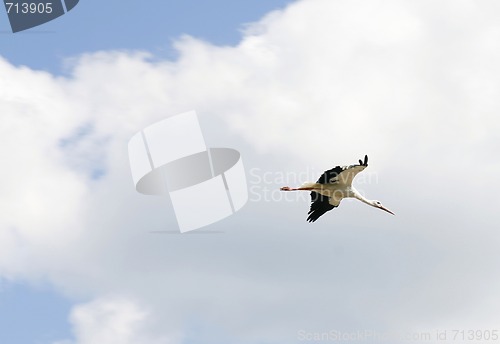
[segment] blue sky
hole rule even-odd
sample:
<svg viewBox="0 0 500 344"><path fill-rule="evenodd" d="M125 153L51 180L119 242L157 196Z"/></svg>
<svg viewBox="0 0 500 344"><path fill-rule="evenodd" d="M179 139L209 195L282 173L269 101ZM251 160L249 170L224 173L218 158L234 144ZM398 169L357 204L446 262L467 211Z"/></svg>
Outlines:
<svg viewBox="0 0 500 344"><path fill-rule="evenodd" d="M497 329L500 300L499 256L500 226L493 190L500 189L498 153L500 73L500 8L496 1L421 0L298 0L292 3L277 1L147 1L149 7L127 1L83 1L67 15L29 31L11 35L5 14L0 10L0 161L0 342L10 344L202 344L215 343L288 344L300 341L299 333L372 330L382 333L434 332L438 329ZM130 138L142 129L169 116L195 109L208 147L232 147L240 152L248 176L249 202L236 214L200 230L199 235L180 235L169 197L157 198L138 194L133 186L127 149ZM350 199L312 224L306 222L309 200L308 193L280 193L279 188L317 179L321 172L334 166L354 164L367 153L370 166L354 180L358 190L369 199L378 199L397 214L393 216ZM169 234L151 234L167 228ZM244 35L239 31L253 21ZM262 19L265 13L285 7Z"/></svg>
<svg viewBox="0 0 500 344"><path fill-rule="evenodd" d="M258 20L268 12L286 6L291 0L246 0L236 1L226 0L204 1L197 0L177 1L154 0L143 2L116 0L103 1L97 0L82 0L74 10L50 22L23 32L12 34L5 11L0 10L0 55L13 64L19 66L24 65L34 69L46 70L54 74L65 74L64 59L86 53L102 50L144 50L152 53L160 58L175 59L174 51L171 46L172 41L185 34L209 41L218 45L233 45L239 42L244 24ZM13 283L0 280L0 342L7 344L42 344L72 336L67 318L73 302L53 291L48 285L34 287L26 283Z"/></svg>
<svg viewBox="0 0 500 344"><path fill-rule="evenodd" d="M104 50L145 50L151 52L161 58L175 58L171 45L173 40L184 34L191 35L218 45L235 45L241 37L241 30L245 23L256 21L270 11L282 8L293 1L287 0L244 0L240 1L218 0L208 2L198 0L176 1L151 0L144 4L129 0L124 1L112 0L106 2L95 0L81 0L76 9L53 21L15 35L8 33L10 28L5 10L0 13L1 55L16 65L24 65L57 73L62 71L62 59L83 53Z"/></svg>
<svg viewBox="0 0 500 344"><path fill-rule="evenodd" d="M71 335L69 324L67 321L68 313L71 307L71 302L67 300L46 286L35 286L24 284L3 282L0 292L0 342L5 343L42 343L57 339L70 337Z"/></svg>

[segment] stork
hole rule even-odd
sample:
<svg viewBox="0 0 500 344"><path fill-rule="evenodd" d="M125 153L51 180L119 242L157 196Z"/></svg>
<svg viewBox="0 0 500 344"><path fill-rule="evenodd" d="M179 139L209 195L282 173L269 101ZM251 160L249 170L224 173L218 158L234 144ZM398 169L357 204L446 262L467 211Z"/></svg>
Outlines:
<svg viewBox="0 0 500 344"><path fill-rule="evenodd" d="M365 154L364 161L360 160L358 164L347 166L337 166L323 173L316 183L307 182L296 188L291 188L287 186L280 188L281 191L311 191L311 205L308 215L307 221L314 222L321 216L327 212L339 206L340 203L343 198L355 198L369 205L395 215L394 213L385 207L377 200L369 200L362 196L352 185L354 177L368 166L368 158Z"/></svg>

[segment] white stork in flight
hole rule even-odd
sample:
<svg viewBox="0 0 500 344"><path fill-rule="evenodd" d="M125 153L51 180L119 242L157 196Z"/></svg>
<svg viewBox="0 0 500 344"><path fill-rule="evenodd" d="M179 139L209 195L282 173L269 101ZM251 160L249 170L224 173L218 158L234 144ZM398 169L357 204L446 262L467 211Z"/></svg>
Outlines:
<svg viewBox="0 0 500 344"><path fill-rule="evenodd" d="M298 190L311 191L311 205L308 215L307 221L312 222L316 221L322 215L338 206L343 198L355 198L369 205L383 210L394 215L394 213L385 207L377 200L369 200L362 196L352 185L352 181L357 174L365 169L368 165L368 158L365 154L364 161L360 160L358 164L347 166L337 166L323 173L316 183L307 182L297 188L291 188L287 186L280 189L282 191L296 191Z"/></svg>

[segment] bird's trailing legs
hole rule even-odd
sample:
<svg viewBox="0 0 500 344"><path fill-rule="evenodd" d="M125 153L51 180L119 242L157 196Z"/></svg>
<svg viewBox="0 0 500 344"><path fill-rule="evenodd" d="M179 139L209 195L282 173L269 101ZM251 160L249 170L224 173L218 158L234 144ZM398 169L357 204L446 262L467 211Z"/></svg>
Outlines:
<svg viewBox="0 0 500 344"><path fill-rule="evenodd" d="M319 184L311 182L305 182L297 188L292 188L288 186L282 187L279 189L282 191L311 191L317 189L321 187Z"/></svg>
<svg viewBox="0 0 500 344"><path fill-rule="evenodd" d="M314 189L313 187L306 187L292 188L288 187L290 186L280 187L280 191L310 191Z"/></svg>

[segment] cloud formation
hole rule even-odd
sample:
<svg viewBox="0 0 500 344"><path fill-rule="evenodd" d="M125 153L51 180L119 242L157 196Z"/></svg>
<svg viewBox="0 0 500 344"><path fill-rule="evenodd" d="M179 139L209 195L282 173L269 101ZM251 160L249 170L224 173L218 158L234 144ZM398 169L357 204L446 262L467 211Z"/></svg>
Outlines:
<svg viewBox="0 0 500 344"><path fill-rule="evenodd" d="M149 313L139 308L140 307L127 298L122 299L114 297L110 299L99 299L87 304L77 306L73 311L70 318L75 328L76 343L85 344L101 343L118 344L129 344L142 342L149 343L173 343L174 341L165 337L156 337L152 336L150 330L141 326L148 321ZM61 343L70 343L72 342L66 341Z"/></svg>
<svg viewBox="0 0 500 344"><path fill-rule="evenodd" d="M0 275L11 280L46 281L70 298L89 300L75 308L71 315L76 343L114 342L169 343L190 339L205 342L241 341L281 343L297 341L299 331L359 330L398 331L431 330L443 326L462 328L488 326L499 319L490 304L498 304L499 279L493 273L498 267L498 224L494 194L484 191L497 189L500 166L497 160L500 104L495 96L500 89L500 25L497 20L500 10L495 2L447 1L434 2L301 0L246 27L239 45L224 48L187 36L175 42L180 56L174 61L160 61L145 52L105 51L73 58L67 78L0 61L1 155L5 167L0 170ZM158 120L191 109L198 110L209 146L235 147L242 152L245 165L257 175L328 169L333 164L351 164L367 152L371 159L369 169L377 174L376 182L358 185L368 196L376 195L398 214L393 218L348 201L313 226L305 223L307 199L252 201L238 214L208 228L224 233L183 235L149 233L156 230L177 230L168 199L142 196L134 191L127 160L127 141L136 131ZM277 190L282 184L260 181L254 191Z"/></svg>

